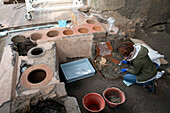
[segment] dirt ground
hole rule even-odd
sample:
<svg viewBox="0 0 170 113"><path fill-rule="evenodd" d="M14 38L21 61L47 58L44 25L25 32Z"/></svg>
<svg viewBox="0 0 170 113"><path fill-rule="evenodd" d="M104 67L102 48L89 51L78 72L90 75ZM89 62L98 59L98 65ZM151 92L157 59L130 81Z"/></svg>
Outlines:
<svg viewBox="0 0 170 113"><path fill-rule="evenodd" d="M104 110L100 112L103 113L167 113L170 111L169 107L170 99L170 77L167 72L163 75L164 76L156 81L157 85L155 88L155 93L153 94L149 94L147 90L141 86L137 85L133 85L129 87L128 87L123 83L122 78L118 78L114 80L109 80L104 78L100 75L97 72L94 76L77 81L72 83L66 84L66 89L68 93L69 96L73 96L77 98L80 109L82 113L88 113L88 111L84 108L82 103L82 99L86 94L94 92L98 93L103 96L103 92L108 86L113 85L117 85L121 87L124 91L126 96L126 100L125 103L115 108L109 108L107 102ZM135 38L137 38L142 40L145 42L155 50L156 50L161 54L165 55L165 59L169 62L170 62L170 53L169 51L170 35L165 32L157 32L149 31L148 29L147 35L139 28L138 27L136 33ZM1 53L2 53L2 49L5 41L5 38L0 38ZM168 65L162 65L160 68L164 70L168 67L170 66Z"/></svg>
<svg viewBox="0 0 170 113"><path fill-rule="evenodd" d="M103 96L103 92L108 86L112 85L116 85L121 87L124 91L126 96L126 100L125 103L117 107L113 108L108 107L108 106L107 102L104 110L100 112L103 113L167 113L170 111L169 107L170 103L170 76L167 72L163 75L164 76L156 81L157 85L155 88L155 93L153 94L149 94L147 90L141 86L137 85L133 85L129 87L128 87L123 83L123 79L122 78L118 78L114 80L111 80L103 78L102 76L97 73L94 76L77 81L72 83L66 84L66 89L69 96L73 96L77 98L80 109L82 113L88 113L88 111L83 107L82 100L85 95L93 92L98 93ZM137 28L135 38L143 40L146 43L155 50L157 50L160 54L165 55L165 59L169 62L170 62L170 54L169 50L170 40L170 35L165 32L166 31L158 32L151 29L144 32L141 28ZM5 38L0 38L0 52L2 55L2 49L5 42ZM165 70L169 67L169 63L168 65L162 65L159 70Z"/></svg>
<svg viewBox="0 0 170 113"><path fill-rule="evenodd" d="M147 90L141 86L132 84L134 85L128 87L123 83L122 78L120 78L113 80L109 80L104 78L97 73L93 76L82 80L77 81L72 83L66 84L66 88L68 93L68 95L76 97L77 99L82 113L88 113L88 111L83 107L82 100L85 95L89 93L95 92L98 93L103 96L103 92L108 86L113 85L117 85L119 86L125 91L126 99L125 103L115 108L109 108L107 103L104 109L101 113L167 113L170 111L169 107L170 99L170 77L168 73L166 72L161 78L156 81L157 87L156 85L154 94L149 94ZM147 34L146 34L139 28L137 28L135 38L143 40L145 42L155 50L156 50L161 54L165 55L165 59L169 62L170 62L170 54L169 50L170 40L170 35L165 32L155 32L148 30ZM170 66L168 65L161 65L160 70L165 70Z"/></svg>

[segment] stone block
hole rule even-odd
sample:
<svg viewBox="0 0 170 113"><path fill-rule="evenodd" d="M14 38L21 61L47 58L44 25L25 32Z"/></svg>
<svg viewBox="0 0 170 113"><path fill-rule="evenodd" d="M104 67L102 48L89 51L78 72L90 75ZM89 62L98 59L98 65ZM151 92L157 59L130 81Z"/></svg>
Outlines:
<svg viewBox="0 0 170 113"><path fill-rule="evenodd" d="M40 91L38 90L40 89L35 89L33 90L27 90L22 92L21 95L27 95L34 94Z"/></svg>
<svg viewBox="0 0 170 113"><path fill-rule="evenodd" d="M0 108L0 113L10 113L10 102L7 102L3 104Z"/></svg>
<svg viewBox="0 0 170 113"><path fill-rule="evenodd" d="M47 85L40 89L42 95L47 95L54 90L54 89L56 85L57 84L49 84L51 85Z"/></svg>
<svg viewBox="0 0 170 113"><path fill-rule="evenodd" d="M56 85L55 92L57 94L58 98L59 98L67 96L67 93L65 88L65 84L62 82L60 83L59 83Z"/></svg>
<svg viewBox="0 0 170 113"><path fill-rule="evenodd" d="M31 95L27 96L21 96L23 97L19 96L12 101L11 106L11 113L25 113L30 110L30 98L32 98L32 96Z"/></svg>
<svg viewBox="0 0 170 113"><path fill-rule="evenodd" d="M31 98L27 100L30 100L30 105L32 106L36 105L39 101L43 101L44 100L42 95L39 93L37 94L33 94L35 95Z"/></svg>
<svg viewBox="0 0 170 113"><path fill-rule="evenodd" d="M0 84L1 82L0 89L1 89L0 92L0 106L5 102L10 100L11 99L12 83L13 79L12 81L13 77L12 78L13 74L13 68L14 70L13 62L15 62L13 57L13 53L10 46L6 46L4 49L4 51L0 64Z"/></svg>
<svg viewBox="0 0 170 113"><path fill-rule="evenodd" d="M67 113L81 113L79 106L75 97L68 97L66 101L65 100L64 105L66 109Z"/></svg>
<svg viewBox="0 0 170 113"><path fill-rule="evenodd" d="M22 103L19 107L23 109L19 112L25 113L29 111L30 111L30 100L26 100L26 101ZM17 110L16 113L18 112ZM18 108L18 110L19 110L19 109Z"/></svg>
<svg viewBox="0 0 170 113"><path fill-rule="evenodd" d="M55 92L56 91L52 91L48 96L48 100L49 99L53 98L57 96Z"/></svg>

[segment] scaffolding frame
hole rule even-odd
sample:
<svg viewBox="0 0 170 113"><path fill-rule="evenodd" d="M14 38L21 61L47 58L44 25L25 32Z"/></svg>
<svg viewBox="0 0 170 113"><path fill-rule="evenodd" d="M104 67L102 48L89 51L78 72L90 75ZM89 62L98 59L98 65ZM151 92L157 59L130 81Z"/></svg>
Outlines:
<svg viewBox="0 0 170 113"><path fill-rule="evenodd" d="M27 20L31 20L32 18L31 12L38 11L54 10L61 10L65 9L78 8L84 5L83 2L83 0L73 0L71 5L69 5L65 4L69 2L63 2L63 0L25 0L26 6L26 12L25 17ZM59 3L63 3L66 5L57 5L53 7L40 7L38 6L44 5L50 3L50 2L53 3L57 2Z"/></svg>

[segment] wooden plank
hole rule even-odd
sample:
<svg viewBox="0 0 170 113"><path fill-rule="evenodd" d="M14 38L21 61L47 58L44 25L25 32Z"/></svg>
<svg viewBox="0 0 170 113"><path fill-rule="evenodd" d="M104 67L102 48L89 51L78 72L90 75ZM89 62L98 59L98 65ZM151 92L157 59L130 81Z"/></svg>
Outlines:
<svg viewBox="0 0 170 113"><path fill-rule="evenodd" d="M15 26L14 25L15 21L17 21L17 20L20 15L20 14L17 10L14 16L11 20L9 27Z"/></svg>
<svg viewBox="0 0 170 113"><path fill-rule="evenodd" d="M12 4L8 5L4 5L4 6L0 8L0 22L6 25L5 28L6 29L13 28L17 28L23 26L27 26L31 27L37 25L46 25L50 23L57 23L57 21L62 20L71 20L70 10L69 12L69 10L63 11L47 11L49 10L45 11L39 11L31 12L33 19L30 21L26 20L25 17L26 11L25 7L21 7L23 8L17 10L13 10L13 7L17 6L19 4ZM25 5L21 3L20 3L19 5Z"/></svg>
<svg viewBox="0 0 170 113"><path fill-rule="evenodd" d="M14 7L18 5L11 5L13 6L9 5L8 6L8 11L6 17L8 17L6 20L6 21L8 24L9 27L10 25L10 24L15 15L16 15L17 11L18 10L13 10Z"/></svg>
<svg viewBox="0 0 170 113"><path fill-rule="evenodd" d="M28 25L30 24L28 23L27 22L27 21L25 17L26 11L26 6L24 6L24 7L18 10L18 16L16 18L17 21L15 22L13 26L21 26L29 24ZM23 23L24 23L24 24L23 25Z"/></svg>
<svg viewBox="0 0 170 113"><path fill-rule="evenodd" d="M2 6L0 9L0 23L4 25L5 25L9 24L6 22L6 18L7 19L9 18L4 15L8 13L8 7L6 6L7 7Z"/></svg>
<svg viewBox="0 0 170 113"><path fill-rule="evenodd" d="M4 5L4 6L0 8L0 13L1 11L0 16L0 21L5 27L3 28L8 28L10 24L10 23L14 16L16 12L17 11L13 10L13 7L17 5L15 4L13 5Z"/></svg>
<svg viewBox="0 0 170 113"><path fill-rule="evenodd" d="M23 8L19 9L18 8L16 15L17 13L17 16L13 24L13 26L17 26L22 25L22 21L23 21L27 20L25 18L25 13L26 11L24 6Z"/></svg>
<svg viewBox="0 0 170 113"><path fill-rule="evenodd" d="M16 96L16 87L17 79L18 65L18 60L19 56L17 52L13 53L16 55L15 58L15 64L13 70L12 78L12 82L11 86L12 84L11 89L12 87L11 92L11 100L13 100Z"/></svg>
<svg viewBox="0 0 170 113"><path fill-rule="evenodd" d="M12 17L8 15L9 13L9 8L11 7L8 6L4 14L2 15L5 17L4 21L5 25L3 26L9 26L8 19Z"/></svg>

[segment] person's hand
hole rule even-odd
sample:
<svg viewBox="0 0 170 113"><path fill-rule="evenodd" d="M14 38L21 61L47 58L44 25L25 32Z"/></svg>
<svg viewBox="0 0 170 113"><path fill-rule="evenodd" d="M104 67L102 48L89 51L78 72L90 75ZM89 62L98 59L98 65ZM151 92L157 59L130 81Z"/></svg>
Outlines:
<svg viewBox="0 0 170 113"><path fill-rule="evenodd" d="M121 64L127 64L129 63L125 60L120 61L123 63Z"/></svg>
<svg viewBox="0 0 170 113"><path fill-rule="evenodd" d="M121 73L127 72L127 68L123 68L122 70L121 68Z"/></svg>

